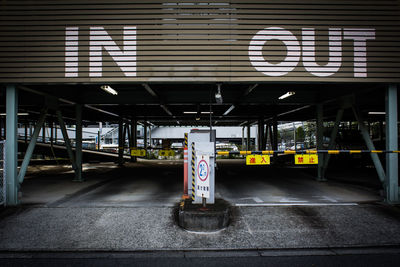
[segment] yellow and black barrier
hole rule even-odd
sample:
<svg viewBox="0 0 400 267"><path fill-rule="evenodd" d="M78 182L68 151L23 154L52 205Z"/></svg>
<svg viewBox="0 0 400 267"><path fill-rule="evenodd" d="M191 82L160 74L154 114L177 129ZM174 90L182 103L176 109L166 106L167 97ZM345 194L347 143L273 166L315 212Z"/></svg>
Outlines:
<svg viewBox="0 0 400 267"><path fill-rule="evenodd" d="M275 154L276 155L282 154L285 155L294 155L294 163L297 165L311 165L318 164L318 154L343 154L347 153L350 154L373 153L383 154L384 153L400 153L400 151L394 150L330 150L276 150L278 151L270 150L266 150L262 151L218 151L216 155L223 155L227 156L232 155L246 155L246 165L270 165L270 156Z"/></svg>
<svg viewBox="0 0 400 267"><path fill-rule="evenodd" d="M400 151L396 150L295 150L265 150L263 151L217 151L217 155L226 155L224 156L233 155L262 155L285 154L287 155L292 154L317 154L321 153L330 154L342 154L347 153L351 154L372 153L382 154L387 153L400 153Z"/></svg>

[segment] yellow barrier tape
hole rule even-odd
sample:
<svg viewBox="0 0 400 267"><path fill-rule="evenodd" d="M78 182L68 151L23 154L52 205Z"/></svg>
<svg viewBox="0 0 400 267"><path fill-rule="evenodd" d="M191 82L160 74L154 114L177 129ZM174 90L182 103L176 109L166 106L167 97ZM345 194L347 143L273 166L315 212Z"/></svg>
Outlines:
<svg viewBox="0 0 400 267"><path fill-rule="evenodd" d="M251 153L251 151L240 151L240 155L250 155Z"/></svg>
<svg viewBox="0 0 400 267"><path fill-rule="evenodd" d="M381 150L371 150L371 153L383 153L383 151Z"/></svg>
<svg viewBox="0 0 400 267"><path fill-rule="evenodd" d="M338 150L328 150L328 154L338 154L341 152Z"/></svg>
<svg viewBox="0 0 400 267"><path fill-rule="evenodd" d="M285 149L284 154L294 154L297 152L293 150L286 150Z"/></svg>
<svg viewBox="0 0 400 267"><path fill-rule="evenodd" d="M309 154L317 154L317 150L306 150L306 153Z"/></svg>
<svg viewBox="0 0 400 267"><path fill-rule="evenodd" d="M272 150L264 150L266 151L262 151L262 154L266 155L265 154L269 155L274 154L274 151Z"/></svg>
<svg viewBox="0 0 400 267"><path fill-rule="evenodd" d="M350 154L355 153L361 153L361 150L350 150L349 154L350 152Z"/></svg>
<svg viewBox="0 0 400 267"><path fill-rule="evenodd" d="M220 151L216 153L218 154L216 155L229 155L229 151Z"/></svg>

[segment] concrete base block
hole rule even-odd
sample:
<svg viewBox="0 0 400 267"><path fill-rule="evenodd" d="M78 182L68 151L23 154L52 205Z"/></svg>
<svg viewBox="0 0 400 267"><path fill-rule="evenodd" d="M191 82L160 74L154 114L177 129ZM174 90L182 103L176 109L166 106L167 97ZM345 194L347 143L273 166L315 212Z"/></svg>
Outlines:
<svg viewBox="0 0 400 267"><path fill-rule="evenodd" d="M201 204L192 204L191 198L187 200L182 200L178 212L178 222L181 227L185 229L190 231L203 232L210 232L220 230L227 227L230 221L231 213L231 207L229 203L221 199L216 199L214 204L210 204L206 205L206 209L203 209Z"/></svg>

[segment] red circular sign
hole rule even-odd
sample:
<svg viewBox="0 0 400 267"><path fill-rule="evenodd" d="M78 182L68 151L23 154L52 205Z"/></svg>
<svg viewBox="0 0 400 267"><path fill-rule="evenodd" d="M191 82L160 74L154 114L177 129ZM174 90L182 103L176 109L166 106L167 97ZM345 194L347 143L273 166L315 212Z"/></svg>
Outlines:
<svg viewBox="0 0 400 267"><path fill-rule="evenodd" d="M205 181L207 180L209 173L209 169L208 164L205 160L201 160L198 164L198 176L200 180L204 182Z"/></svg>

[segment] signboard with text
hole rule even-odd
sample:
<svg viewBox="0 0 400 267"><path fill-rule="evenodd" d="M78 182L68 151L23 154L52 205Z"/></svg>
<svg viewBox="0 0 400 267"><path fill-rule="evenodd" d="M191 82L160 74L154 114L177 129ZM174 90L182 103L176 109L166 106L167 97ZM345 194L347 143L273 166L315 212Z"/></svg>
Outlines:
<svg viewBox="0 0 400 267"><path fill-rule="evenodd" d="M223 82L400 82L400 7L398 0L341 1L328 0L324 1L296 0L274 1L217 0L199 1L161 1L157 0L137 1L94 1L90 0L28 1L0 1L0 83L25 83L36 82L59 83L140 82L200 82L204 81Z"/></svg>
<svg viewBox="0 0 400 267"><path fill-rule="evenodd" d="M269 165L270 163L270 156L268 155L247 155L246 158L246 165Z"/></svg>
<svg viewBox="0 0 400 267"><path fill-rule="evenodd" d="M210 196L210 159L209 155L198 155L200 154L196 155L196 195L203 198L209 198Z"/></svg>
<svg viewBox="0 0 400 267"><path fill-rule="evenodd" d="M299 154L295 155L295 164L298 165L303 165L318 164L318 155L316 154Z"/></svg>

